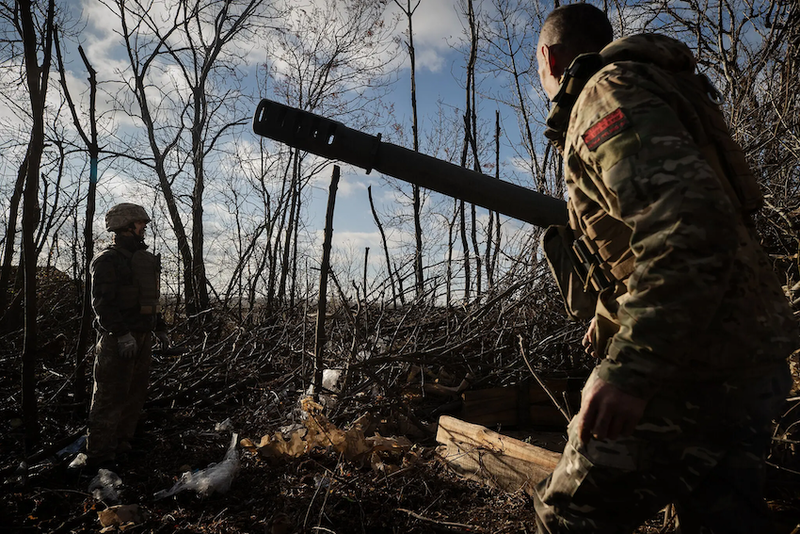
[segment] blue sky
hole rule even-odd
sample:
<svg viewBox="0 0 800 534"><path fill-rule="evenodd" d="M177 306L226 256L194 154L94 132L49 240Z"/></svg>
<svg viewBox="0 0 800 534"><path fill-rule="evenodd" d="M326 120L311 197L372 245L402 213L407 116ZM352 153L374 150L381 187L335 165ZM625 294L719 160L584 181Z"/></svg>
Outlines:
<svg viewBox="0 0 800 534"><path fill-rule="evenodd" d="M464 36L456 0L422 0L414 15L414 42L416 50L416 80L418 113L421 133L433 125L440 106L464 109L465 92L457 78L464 78L465 59L463 52L454 48ZM348 250L361 250L368 245L375 254L379 253L380 240L368 205L366 187L372 184L373 196L390 204L396 193L394 189L385 185L385 181L373 173L368 176L356 169L344 169L336 201L334 244ZM411 129L410 76L407 54L404 54L404 66L389 98L395 107L397 121L402 123L407 130ZM321 180L310 215L313 225L319 226L323 224L329 174L324 174L325 179ZM493 120L497 105L487 99L479 100L480 120ZM523 223L507 220L506 225L511 229L526 227ZM429 201L440 202L444 198L435 193ZM502 119L509 119L509 110L501 110ZM407 22L404 17L400 23L400 29L405 31ZM516 130L516 122L503 125ZM509 157L509 151L501 149L505 157ZM410 191L410 187L403 185L405 191ZM426 243L426 247L431 248L432 243ZM460 144L452 149L460 149Z"/></svg>
<svg viewBox="0 0 800 534"><path fill-rule="evenodd" d="M421 0L413 18L416 59L418 112L422 134L434 123L439 106L463 108L465 95L455 77L463 77L465 57L454 47L463 36L463 25L457 9L458 0ZM373 267L381 270L380 237L371 214L367 197L367 186L372 185L373 195L386 217L397 205L397 190L374 172L368 176L361 170L344 167L337 197L334 224L334 260L353 261L352 255L363 255L364 247L370 247ZM83 0L72 5L77 18L79 12L88 21L79 38L100 79L127 68L127 59L119 46L119 35L114 32L115 21L109 19L109 11L97 0ZM322 235L330 172L326 170L315 182L306 210L306 222L311 241L318 244ZM133 190L148 195L147 189L138 188L134 177L107 170L100 176L99 203L101 211L104 202L109 205L130 197ZM401 53L404 63L398 74L398 79L384 100L394 105L395 113L394 121L402 124L407 131L411 131L410 84L407 54ZM206 212L208 242L212 244L217 237L232 228L229 211L222 205L209 202ZM86 75L82 62L74 54L69 63L69 83L76 93L86 86ZM263 61L264 52L258 43L246 43L250 46L251 72ZM482 120L494 120L495 102L479 101ZM407 231L391 230L390 239L397 242L412 243ZM123 114L116 114L114 119L121 126L139 127ZM95 235L103 236L102 218L95 220ZM426 248L430 251L437 236L426 235ZM400 33L407 28L407 20L403 17L397 26ZM390 132L388 123L386 129L367 132L373 134ZM166 229L168 220L153 221ZM510 229L520 227L518 223L512 221L507 224ZM435 195L428 204L442 200L441 195ZM108 105L99 102L100 111L108 110ZM390 2L390 11L398 12L398 8ZM404 191L410 191L410 186L404 186ZM322 0L303 0L309 3Z"/></svg>

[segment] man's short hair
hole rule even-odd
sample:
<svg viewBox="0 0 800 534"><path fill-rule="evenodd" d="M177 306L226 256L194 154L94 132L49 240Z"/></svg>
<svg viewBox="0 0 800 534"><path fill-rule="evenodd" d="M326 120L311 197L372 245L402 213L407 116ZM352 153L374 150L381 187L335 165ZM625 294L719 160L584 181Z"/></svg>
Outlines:
<svg viewBox="0 0 800 534"><path fill-rule="evenodd" d="M555 9L547 16L542 27L539 40L539 44L550 45L558 44L563 46L568 55L574 57L583 53L598 52L613 40L613 30L605 13L593 5L585 3L578 3L561 6Z"/></svg>

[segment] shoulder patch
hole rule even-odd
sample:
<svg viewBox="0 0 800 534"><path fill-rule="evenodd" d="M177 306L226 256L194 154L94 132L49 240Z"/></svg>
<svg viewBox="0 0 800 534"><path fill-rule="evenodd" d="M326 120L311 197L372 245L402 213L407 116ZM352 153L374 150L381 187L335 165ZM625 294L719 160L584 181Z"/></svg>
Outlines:
<svg viewBox="0 0 800 534"><path fill-rule="evenodd" d="M586 131L581 137L589 149L593 151L606 141L612 138L621 132L629 128L631 124L627 117L621 109L617 108L590 127Z"/></svg>

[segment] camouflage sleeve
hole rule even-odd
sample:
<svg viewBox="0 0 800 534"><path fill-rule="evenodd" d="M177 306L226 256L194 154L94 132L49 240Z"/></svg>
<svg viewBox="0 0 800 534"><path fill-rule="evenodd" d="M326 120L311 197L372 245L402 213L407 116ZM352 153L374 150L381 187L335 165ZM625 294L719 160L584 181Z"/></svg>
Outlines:
<svg viewBox="0 0 800 534"><path fill-rule="evenodd" d="M120 310L115 304L119 282L115 265L110 253L101 253L91 262L92 282L91 293L93 310L96 318L96 322L102 330L109 332L115 335L121 335L127 333L129 329L124 320Z"/></svg>
<svg viewBox="0 0 800 534"><path fill-rule="evenodd" d="M566 156L568 165L581 190L593 197L612 215L632 229L631 248L635 256L635 268L628 282L628 292L619 299L618 317L620 329L610 342L599 372L603 379L634 395L647 398L665 381L691 374L691 337L706 328L723 298L733 265L738 242L736 235L737 213L713 171L703 158L700 151L661 87L628 73L610 70L584 90L576 107L569 133L572 149Z"/></svg>

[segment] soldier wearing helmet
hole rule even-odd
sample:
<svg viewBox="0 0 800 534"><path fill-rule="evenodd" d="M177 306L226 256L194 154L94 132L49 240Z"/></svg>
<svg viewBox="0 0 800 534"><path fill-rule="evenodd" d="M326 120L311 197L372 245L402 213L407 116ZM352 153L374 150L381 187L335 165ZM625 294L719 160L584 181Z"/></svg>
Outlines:
<svg viewBox="0 0 800 534"><path fill-rule="evenodd" d="M146 211L142 206L131 203L121 203L112 207L107 213L105 217L106 229L110 232L119 232L131 229L135 229L135 222L149 223L151 220Z"/></svg>
<svg viewBox="0 0 800 534"><path fill-rule="evenodd" d="M93 372L94 386L87 433L86 453L80 455L70 464L71 468L112 466L119 456L132 450L131 443L147 393L152 349L153 331L163 348L171 344L159 309L160 257L149 252L144 241L146 226L151 220L143 206L131 203L121 203L112 207L105 216L105 228L114 234L112 244L96 255L91 264L92 286L92 305L95 315L94 326L99 331Z"/></svg>

